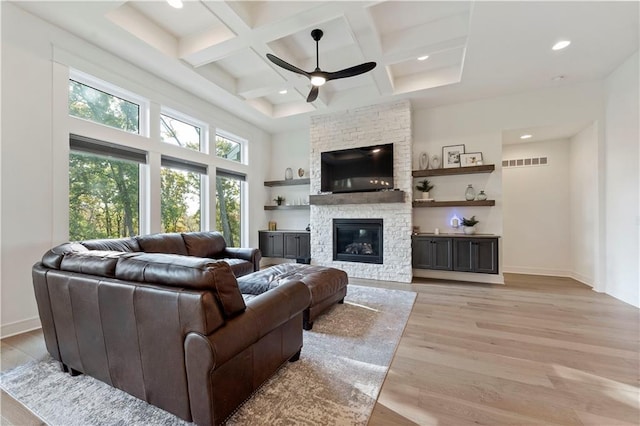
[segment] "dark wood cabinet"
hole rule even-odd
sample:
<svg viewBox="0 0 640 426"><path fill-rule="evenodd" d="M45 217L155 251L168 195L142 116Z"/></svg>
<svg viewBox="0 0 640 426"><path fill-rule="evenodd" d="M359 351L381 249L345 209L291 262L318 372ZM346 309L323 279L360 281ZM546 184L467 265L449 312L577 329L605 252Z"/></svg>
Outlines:
<svg viewBox="0 0 640 426"><path fill-rule="evenodd" d="M277 232L259 231L259 248L261 251L263 257L284 257L284 244L283 235L281 232Z"/></svg>
<svg viewBox="0 0 640 426"><path fill-rule="evenodd" d="M307 264L310 260L310 235L308 232L292 231L259 231L259 246L263 257L276 257L294 259Z"/></svg>
<svg viewBox="0 0 640 426"><path fill-rule="evenodd" d="M498 238L484 237L480 238L466 237L452 237L440 236L417 235L412 237L412 262L413 268L420 269L444 270L463 272L498 274Z"/></svg>
<svg viewBox="0 0 640 426"><path fill-rule="evenodd" d="M481 273L498 274L498 238L456 238L453 243L453 271Z"/></svg>
<svg viewBox="0 0 640 426"><path fill-rule="evenodd" d="M306 233L284 233L284 257L287 258L298 259L303 260L310 259L310 234Z"/></svg>
<svg viewBox="0 0 640 426"><path fill-rule="evenodd" d="M448 270L452 270L453 266L452 259L452 239L444 237L429 237L415 236L412 240L412 263L414 268L423 269Z"/></svg>

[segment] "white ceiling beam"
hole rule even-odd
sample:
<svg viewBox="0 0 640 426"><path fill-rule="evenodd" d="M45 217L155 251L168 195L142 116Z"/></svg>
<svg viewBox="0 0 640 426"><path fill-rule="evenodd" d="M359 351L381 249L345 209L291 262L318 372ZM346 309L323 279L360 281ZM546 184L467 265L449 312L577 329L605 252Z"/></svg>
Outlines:
<svg viewBox="0 0 640 426"><path fill-rule="evenodd" d="M363 8L359 9L354 9L345 15L346 20L353 34L355 40L367 61L374 61L378 64L375 69L370 72L372 76L379 94L390 95L394 92L393 81L383 63L383 53L379 35L368 8Z"/></svg>

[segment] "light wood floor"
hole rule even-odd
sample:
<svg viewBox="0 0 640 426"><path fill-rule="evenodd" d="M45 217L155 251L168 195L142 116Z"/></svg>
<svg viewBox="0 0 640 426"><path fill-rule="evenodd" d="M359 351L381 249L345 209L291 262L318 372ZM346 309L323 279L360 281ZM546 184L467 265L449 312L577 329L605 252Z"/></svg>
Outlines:
<svg viewBox="0 0 640 426"><path fill-rule="evenodd" d="M569 279L507 274L505 286L438 282L417 279L413 285L351 279L354 284L414 290L419 294L368 425L508 425L591 425L604 426L640 424L639 390L640 378L640 310ZM35 331L1 341L2 371L46 354L41 332ZM2 425L37 425L41 422L2 391Z"/></svg>

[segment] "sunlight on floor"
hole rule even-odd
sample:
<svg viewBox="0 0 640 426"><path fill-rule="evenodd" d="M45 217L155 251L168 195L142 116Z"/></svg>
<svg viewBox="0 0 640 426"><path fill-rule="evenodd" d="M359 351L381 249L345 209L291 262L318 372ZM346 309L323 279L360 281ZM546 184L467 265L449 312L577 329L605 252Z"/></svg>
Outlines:
<svg viewBox="0 0 640 426"><path fill-rule="evenodd" d="M558 365L552 365L558 376L564 379L585 384L598 386L602 386L602 393L619 402L634 408L638 409L640 404L640 388L620 382L564 366Z"/></svg>
<svg viewBox="0 0 640 426"><path fill-rule="evenodd" d="M372 311L377 312L381 312L377 309L376 309L363 305L346 301L343 303L358 307L366 309Z"/></svg>

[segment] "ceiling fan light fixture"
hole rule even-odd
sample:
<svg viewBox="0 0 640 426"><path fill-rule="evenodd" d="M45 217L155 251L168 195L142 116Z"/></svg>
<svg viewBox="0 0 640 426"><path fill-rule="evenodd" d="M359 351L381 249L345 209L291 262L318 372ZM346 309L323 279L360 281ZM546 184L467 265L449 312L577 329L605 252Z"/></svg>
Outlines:
<svg viewBox="0 0 640 426"><path fill-rule="evenodd" d="M327 81L325 77L321 75L314 75L312 72L311 77L311 84L314 86L318 87L324 85L326 82Z"/></svg>

